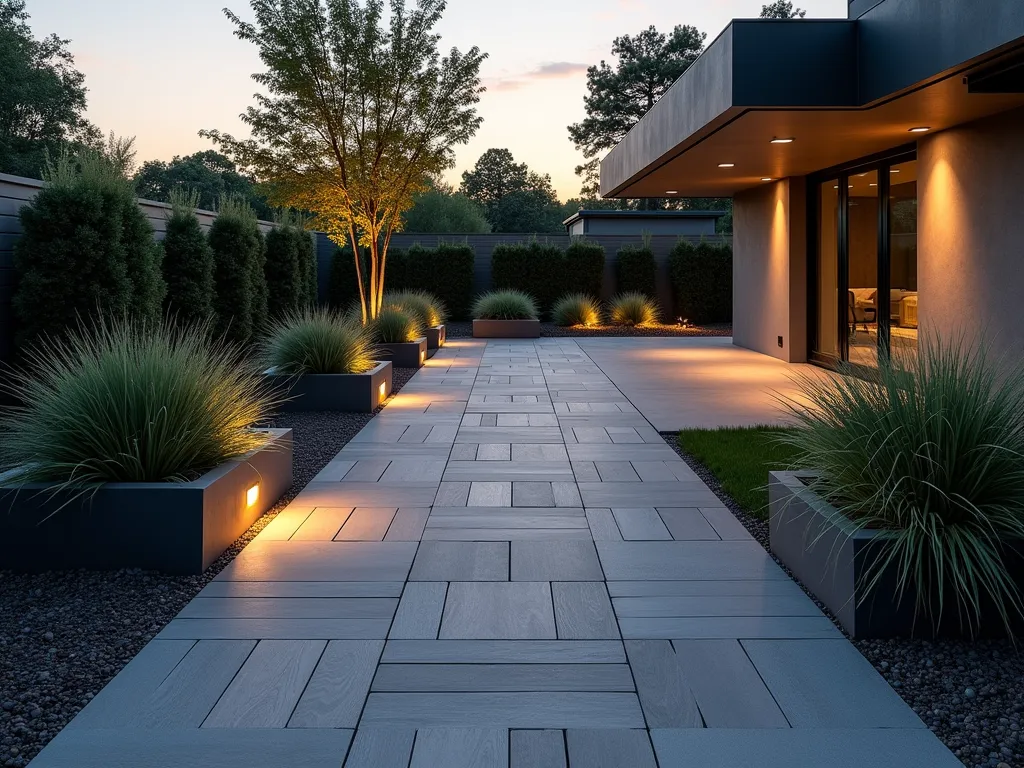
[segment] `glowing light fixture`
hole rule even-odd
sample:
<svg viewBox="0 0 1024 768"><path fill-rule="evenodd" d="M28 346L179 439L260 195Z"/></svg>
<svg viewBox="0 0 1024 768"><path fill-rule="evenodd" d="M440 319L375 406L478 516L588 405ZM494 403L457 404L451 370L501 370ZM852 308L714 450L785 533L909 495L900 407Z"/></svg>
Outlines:
<svg viewBox="0 0 1024 768"><path fill-rule="evenodd" d="M762 177L761 180L763 182L771 182L773 179L769 177Z"/></svg>
<svg viewBox="0 0 1024 768"><path fill-rule="evenodd" d="M667 189L666 194L673 195L678 194L678 190L668 190Z"/></svg>
<svg viewBox="0 0 1024 768"><path fill-rule="evenodd" d="M386 381L381 383L379 386L379 395L380 399L385 399L387 391L386 386Z"/></svg>
<svg viewBox="0 0 1024 768"><path fill-rule="evenodd" d="M870 183L869 186L872 187L877 187L877 183Z"/></svg>
<svg viewBox="0 0 1024 768"><path fill-rule="evenodd" d="M717 165L720 168L730 168L734 167L735 163L721 163Z"/></svg>
<svg viewBox="0 0 1024 768"><path fill-rule="evenodd" d="M791 137L774 137L770 143L775 144L788 144L793 143L795 139Z"/></svg>
<svg viewBox="0 0 1024 768"><path fill-rule="evenodd" d="M425 362L425 352L421 350L420 353L420 362L421 364Z"/></svg>
<svg viewBox="0 0 1024 768"><path fill-rule="evenodd" d="M249 488L246 493L246 501L247 507L251 507L255 505L259 498L259 484L257 483Z"/></svg>
<svg viewBox="0 0 1024 768"><path fill-rule="evenodd" d="M914 133L923 133L931 130L929 126L919 126L915 127L909 128L909 132Z"/></svg>
<svg viewBox="0 0 1024 768"><path fill-rule="evenodd" d="M900 173L900 170L898 169L890 169L890 173Z"/></svg>

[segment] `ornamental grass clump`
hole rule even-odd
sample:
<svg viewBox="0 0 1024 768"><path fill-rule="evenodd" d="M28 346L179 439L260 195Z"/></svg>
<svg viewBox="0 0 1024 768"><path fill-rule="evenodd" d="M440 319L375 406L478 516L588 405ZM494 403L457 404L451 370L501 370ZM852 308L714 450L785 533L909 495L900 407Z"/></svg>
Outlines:
<svg viewBox="0 0 1024 768"><path fill-rule="evenodd" d="M17 484L43 482L62 490L102 482L168 482L192 480L227 460L261 447L267 440L266 433L254 431L278 403L265 391L257 371L243 364L239 349L221 341L211 341L207 324L181 327L130 320L100 320L88 329L71 333L63 340L45 338L24 350L26 366L0 381L0 388L22 405L0 411L0 467L17 469Z"/></svg>
<svg viewBox="0 0 1024 768"><path fill-rule="evenodd" d="M574 293L563 296L554 303L552 310L552 317L555 324L565 327L580 326L592 326L600 323L600 304L589 295L582 293Z"/></svg>
<svg viewBox="0 0 1024 768"><path fill-rule="evenodd" d="M955 616L962 631L976 634L983 609L996 608L1007 630L1023 615L1021 593L1008 571L1009 560L1019 557L1008 548L1024 540L1024 367L993 364L980 345L957 341L923 340L917 355L899 354L866 378L856 377L848 366L838 377L803 376L799 380L807 404L791 400L785 403L799 427L779 438L797 450L796 466L816 471L810 487L860 529L882 530L878 560L865 576L864 595L870 594L888 570L896 572L898 601L912 595L919 615L930 621L934 630Z"/></svg>
<svg viewBox="0 0 1024 768"><path fill-rule="evenodd" d="M423 329L418 318L410 312L393 306L384 306L370 325L376 343L385 344L414 342L423 335Z"/></svg>
<svg viewBox="0 0 1024 768"><path fill-rule="evenodd" d="M538 316L537 305L533 297L526 293L512 289L491 292L483 294L476 299L473 306L473 315L474 319L491 320L536 320Z"/></svg>
<svg viewBox="0 0 1024 768"><path fill-rule="evenodd" d="M618 295L611 300L610 307L610 317L612 324L628 326L645 326L657 323L659 314L659 309L655 302L643 293L637 292L627 292Z"/></svg>
<svg viewBox="0 0 1024 768"><path fill-rule="evenodd" d="M336 311L325 309L309 309L289 313L272 323L260 349L261 364L277 373L288 375L321 374L359 374L370 370L376 366L373 343L369 329Z"/></svg>
<svg viewBox="0 0 1024 768"><path fill-rule="evenodd" d="M383 300L384 307L394 307L414 316L424 328L432 328L442 325L447 318L447 311L443 303L432 294L425 291L410 291L386 293Z"/></svg>

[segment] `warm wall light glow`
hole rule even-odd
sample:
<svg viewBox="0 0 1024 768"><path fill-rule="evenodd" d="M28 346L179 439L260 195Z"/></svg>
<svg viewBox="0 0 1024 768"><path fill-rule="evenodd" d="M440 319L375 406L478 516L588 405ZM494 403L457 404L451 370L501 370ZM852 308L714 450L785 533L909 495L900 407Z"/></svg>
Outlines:
<svg viewBox="0 0 1024 768"><path fill-rule="evenodd" d="M789 137L774 137L770 143L775 144L788 144L793 142L795 138Z"/></svg>
<svg viewBox="0 0 1024 768"><path fill-rule="evenodd" d="M678 190L668 190L667 189L666 194L673 195L678 194Z"/></svg>
<svg viewBox="0 0 1024 768"><path fill-rule="evenodd" d="M385 399L387 390L386 387L386 382L382 382L379 386L379 395L380 399Z"/></svg>
<svg viewBox="0 0 1024 768"><path fill-rule="evenodd" d="M259 498L259 485L257 484L249 488L246 493L246 502L248 507L254 506L257 502Z"/></svg>
<svg viewBox="0 0 1024 768"><path fill-rule="evenodd" d="M420 363L422 364L425 360L425 352L421 350L420 353Z"/></svg>
<svg viewBox="0 0 1024 768"><path fill-rule="evenodd" d="M721 163L717 166L720 168L730 168L734 167L735 163Z"/></svg>
<svg viewBox="0 0 1024 768"><path fill-rule="evenodd" d="M923 126L919 126L917 127L913 127L909 129L909 132L916 133L921 133L929 131L931 127Z"/></svg>
<svg viewBox="0 0 1024 768"><path fill-rule="evenodd" d="M772 178L768 177L762 177L761 180L763 182L769 182L773 180Z"/></svg>

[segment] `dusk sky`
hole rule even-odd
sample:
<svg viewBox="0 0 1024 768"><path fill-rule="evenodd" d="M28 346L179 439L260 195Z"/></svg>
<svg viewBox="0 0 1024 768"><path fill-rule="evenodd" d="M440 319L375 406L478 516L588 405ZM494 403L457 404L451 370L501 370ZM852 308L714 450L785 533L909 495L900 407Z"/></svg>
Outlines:
<svg viewBox="0 0 1024 768"><path fill-rule="evenodd" d="M88 118L104 131L136 137L138 160L168 159L211 147L197 132L204 127L245 134L238 116L250 103L255 87L249 76L262 67L253 45L234 38L231 25L220 10L225 4L241 16L249 17L247 0L27 0L31 26L37 36L54 32L70 40L78 68L85 73L89 94ZM506 147L535 171L549 173L561 198L577 196L580 182L572 170L582 159L569 140L565 126L584 117L585 67L610 57L611 40L619 34L635 33L652 24L667 32L676 24L690 24L707 33L709 43L732 18L756 17L765 0L589 0L585 3L562 0L519 0L510 4L490 0L450 0L440 29L443 48L478 46L489 54L482 71L487 91L479 106L485 123L473 141L457 150L457 167L448 174L453 183L489 147ZM796 4L808 10L808 17L845 17L847 0L805 0Z"/></svg>

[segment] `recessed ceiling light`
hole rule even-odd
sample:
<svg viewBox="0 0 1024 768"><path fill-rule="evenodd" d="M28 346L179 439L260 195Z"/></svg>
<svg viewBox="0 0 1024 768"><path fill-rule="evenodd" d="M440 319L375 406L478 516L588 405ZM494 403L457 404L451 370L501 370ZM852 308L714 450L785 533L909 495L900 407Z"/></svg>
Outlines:
<svg viewBox="0 0 1024 768"><path fill-rule="evenodd" d="M869 186L873 187L877 187L877 183L870 183Z"/></svg>
<svg viewBox="0 0 1024 768"><path fill-rule="evenodd" d="M890 173L900 173L900 170L898 169L890 169Z"/></svg>
<svg viewBox="0 0 1024 768"><path fill-rule="evenodd" d="M735 163L721 163L717 165L720 168L730 168L734 167Z"/></svg>
<svg viewBox="0 0 1024 768"><path fill-rule="evenodd" d="M909 128L909 132L916 133L921 133L929 131L931 127L925 126L919 126L915 127Z"/></svg>
<svg viewBox="0 0 1024 768"><path fill-rule="evenodd" d="M668 190L667 189L666 194L673 195L678 194L678 191L676 190Z"/></svg>
<svg viewBox="0 0 1024 768"><path fill-rule="evenodd" d="M770 143L775 144L788 144L793 142L795 138L789 137L785 137L781 138L779 137L774 137Z"/></svg>
<svg viewBox="0 0 1024 768"><path fill-rule="evenodd" d="M768 177L763 177L762 176L761 181L765 182L769 182L773 180L772 178Z"/></svg>
<svg viewBox="0 0 1024 768"><path fill-rule="evenodd" d="M867 172L863 173L858 174L858 177L863 177L867 176Z"/></svg>

